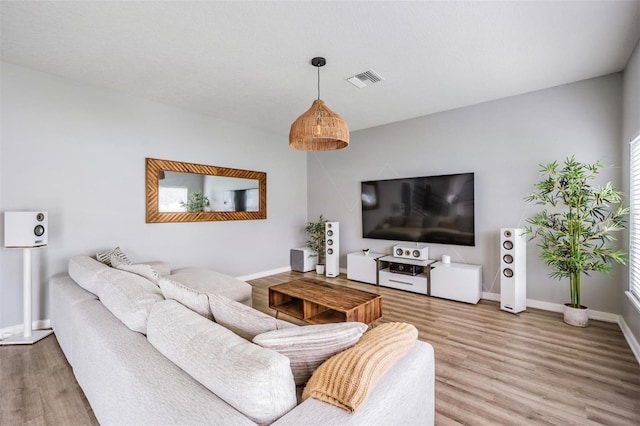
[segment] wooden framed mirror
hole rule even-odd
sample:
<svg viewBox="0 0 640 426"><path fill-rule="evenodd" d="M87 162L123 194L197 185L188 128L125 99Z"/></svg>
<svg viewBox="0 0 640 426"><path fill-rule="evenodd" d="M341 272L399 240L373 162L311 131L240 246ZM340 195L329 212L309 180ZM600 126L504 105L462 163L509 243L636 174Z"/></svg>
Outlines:
<svg viewBox="0 0 640 426"><path fill-rule="evenodd" d="M146 158L146 223L188 222L267 219L267 207L266 172L261 172L157 159Z"/></svg>

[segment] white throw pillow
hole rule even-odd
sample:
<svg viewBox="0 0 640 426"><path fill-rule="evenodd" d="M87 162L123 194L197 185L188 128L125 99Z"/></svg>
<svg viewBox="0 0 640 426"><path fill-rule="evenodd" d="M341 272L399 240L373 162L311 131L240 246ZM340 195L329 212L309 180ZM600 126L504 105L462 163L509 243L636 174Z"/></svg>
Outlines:
<svg viewBox="0 0 640 426"><path fill-rule="evenodd" d="M250 341L257 335L269 331L293 327L297 327L296 325L283 321L277 319L250 307L221 295L209 293L209 304L214 321Z"/></svg>
<svg viewBox="0 0 640 426"><path fill-rule="evenodd" d="M296 406L296 390L288 359L284 356L274 351L266 349L247 341L220 325L205 319L171 299L155 304L152 310L148 324L148 341L162 354L223 400L253 421L262 425L271 424ZM212 423L226 423L223 421L212 417Z"/></svg>
<svg viewBox="0 0 640 426"><path fill-rule="evenodd" d="M111 262L111 256L114 255L118 257L122 262L127 264L131 264L131 263L127 256L123 253L119 247L116 247L115 249L102 252L98 252L96 255L96 259L101 262L109 266L113 266Z"/></svg>
<svg viewBox="0 0 640 426"><path fill-rule="evenodd" d="M165 278L160 278L158 284L165 298L174 300L206 318L212 321L213 317L209 307L209 298L207 294L195 290L175 281Z"/></svg>
<svg viewBox="0 0 640 426"><path fill-rule="evenodd" d="M263 347L277 351L289 358L296 385L304 385L319 366L332 356L356 344L368 328L366 324L358 322L346 322L342 323L312 325L266 332L258 335L252 341Z"/></svg>

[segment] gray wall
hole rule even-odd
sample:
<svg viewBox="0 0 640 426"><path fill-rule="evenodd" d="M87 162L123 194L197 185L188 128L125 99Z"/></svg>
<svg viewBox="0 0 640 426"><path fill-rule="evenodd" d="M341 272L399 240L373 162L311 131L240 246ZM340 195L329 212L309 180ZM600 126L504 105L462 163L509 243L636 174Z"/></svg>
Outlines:
<svg viewBox="0 0 640 426"><path fill-rule="evenodd" d="M622 146L625 160L624 165L625 175L625 192L629 194L629 142L640 133L640 43L638 43L624 73L623 84L623 108L624 112ZM628 274L625 274L619 294L622 306L622 314L626 323L634 334L636 341L640 342L640 314L632 304L624 292L629 288Z"/></svg>
<svg viewBox="0 0 640 426"><path fill-rule="evenodd" d="M562 159L574 154L579 161L590 162L600 161L612 166L601 175L603 180L612 180L619 188L621 184L621 96L622 78L620 73L396 123L351 133L351 146L342 151L310 154L308 158L308 210L310 219L322 214L327 218L340 222L341 265L346 267L346 253L368 248L375 252L391 253L392 241L362 239L361 234L360 181L369 180L469 172L475 172L475 212L476 246L469 247L429 244L431 258L438 258L443 254L451 255L452 261L482 265L484 292L500 293L498 243L500 227L521 227L536 209L523 201L539 177L539 164ZM569 283L548 278L548 269L539 258L535 242L529 242L527 249L527 295L529 299L558 304L569 300ZM583 303L595 310L620 314L621 304L618 288L624 268L616 268L612 274L583 279Z"/></svg>
<svg viewBox="0 0 640 426"><path fill-rule="evenodd" d="M33 253L33 320L49 318L46 282L51 275L65 271L69 257L78 254L90 254L119 245L134 261L165 259L174 267L203 266L236 276L252 274L284 267L289 264L289 249L303 244L305 240L302 230L306 221L306 154L289 149L286 137L262 132L159 104L84 85L3 62L1 75L2 111L0 181L0 211L25 210L45 210L49 212L49 246ZM145 157L150 157L267 172L268 216L267 220L193 223L145 224ZM22 323L22 254L20 250L0 248L0 329Z"/></svg>

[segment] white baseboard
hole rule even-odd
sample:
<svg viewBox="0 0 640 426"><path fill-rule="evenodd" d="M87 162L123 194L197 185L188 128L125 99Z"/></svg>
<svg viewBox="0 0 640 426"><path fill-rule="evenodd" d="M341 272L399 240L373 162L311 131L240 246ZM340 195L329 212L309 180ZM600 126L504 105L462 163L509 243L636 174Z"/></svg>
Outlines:
<svg viewBox="0 0 640 426"><path fill-rule="evenodd" d="M256 273L237 277L236 278L242 281L247 281L260 278L285 272L291 272L291 266L284 267L275 269Z"/></svg>
<svg viewBox="0 0 640 426"><path fill-rule="evenodd" d="M21 334L22 335L24 331L24 328L22 324L18 324L20 325L16 325L0 329L0 340L4 339L10 336ZM49 319L44 320L32 321L32 330L38 330L49 329L51 328Z"/></svg>
<svg viewBox="0 0 640 426"><path fill-rule="evenodd" d="M527 307L562 313L564 308L564 304L560 304L530 299L527 299ZM589 319L599 320L607 322L618 323L620 315L589 309ZM500 294L484 292L482 294L482 299L496 301L500 302Z"/></svg>
<svg viewBox="0 0 640 426"><path fill-rule="evenodd" d="M486 300L497 301L499 302L500 300L500 294L484 292L482 292L481 298Z"/></svg>
<svg viewBox="0 0 640 426"><path fill-rule="evenodd" d="M639 365L640 363L640 344L631 331L627 324L622 315L620 315L618 323L626 340L630 347Z"/></svg>

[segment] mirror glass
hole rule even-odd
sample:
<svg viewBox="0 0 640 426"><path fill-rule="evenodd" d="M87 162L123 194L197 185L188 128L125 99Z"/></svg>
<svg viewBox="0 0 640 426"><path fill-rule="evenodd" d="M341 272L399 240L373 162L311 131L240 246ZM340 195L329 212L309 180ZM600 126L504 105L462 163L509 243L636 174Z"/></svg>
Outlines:
<svg viewBox="0 0 640 426"><path fill-rule="evenodd" d="M258 192L260 182L256 179L248 179L178 172L164 171L164 179L159 179L159 193L158 208L159 212L187 212L210 211L226 212L239 211L259 211Z"/></svg>
<svg viewBox="0 0 640 426"><path fill-rule="evenodd" d="M147 198L147 222L170 222L266 219L266 173L262 172L226 168L147 158L146 162Z"/></svg>

